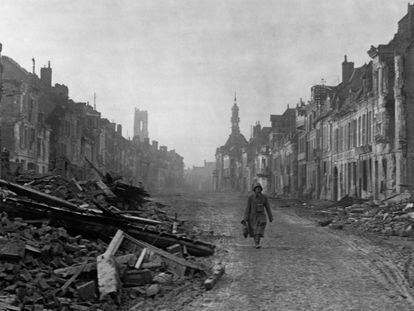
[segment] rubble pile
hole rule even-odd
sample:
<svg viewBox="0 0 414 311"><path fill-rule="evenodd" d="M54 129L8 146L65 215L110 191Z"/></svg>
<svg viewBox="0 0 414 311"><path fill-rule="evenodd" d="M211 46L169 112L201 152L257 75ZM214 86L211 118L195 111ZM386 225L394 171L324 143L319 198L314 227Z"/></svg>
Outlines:
<svg viewBox="0 0 414 311"><path fill-rule="evenodd" d="M80 278L69 283L67 278L55 274L54 270L78 264L85 263L90 265L83 271L89 274L93 262L96 256L105 250L105 244L84 239L80 236L73 237L67 234L65 228L53 228L45 222L33 221L27 221L17 218L13 220L9 219L6 213L2 213L0 223L0 307L11 310L69 310L69 304L73 310L88 310L84 302L85 295L84 286L85 280Z"/></svg>
<svg viewBox="0 0 414 311"><path fill-rule="evenodd" d="M203 276L204 268L192 258L184 261L181 247L177 245L169 249L170 253L131 239L142 247L132 246L116 239L117 248L123 243L123 250L113 249L108 258L112 257L117 266L119 282L117 291L105 293L103 288L112 282L105 277L106 267L99 271L100 259L108 254L108 250L114 243L107 245L101 241L93 241L77 236L70 236L64 228L53 228L44 222L23 220L18 218L12 220L2 212L0 222L0 309L11 310L114 310L126 301L136 297L140 301L150 297L154 297L162 291L173 290L175 283L180 284L188 277ZM122 232L113 237L117 239L124 234ZM113 294L106 298L104 294Z"/></svg>
<svg viewBox="0 0 414 311"><path fill-rule="evenodd" d="M80 205L85 204L92 206L94 201L102 195L106 194L105 199L106 203L113 205L123 210L136 210L143 207L144 204L148 202L149 194L145 189L127 184L120 181L116 181L107 173L102 180L77 181L75 178L69 180L59 175L39 175L29 171L17 177L16 182L50 195L55 196Z"/></svg>
<svg viewBox="0 0 414 311"><path fill-rule="evenodd" d="M60 176L49 175L16 179L21 184L0 180L0 309L9 310L115 310L131 299L141 302L150 297L155 297L182 286L188 286L188 281L197 280L201 287L200 277L206 277L207 266L201 257L214 254L214 245L189 237L185 229L184 222L168 215L163 204L151 201L143 189L106 178L83 182L65 179Z"/></svg>
<svg viewBox="0 0 414 311"><path fill-rule="evenodd" d="M365 231L378 233L391 236L414 237L414 203L408 202L393 203L388 205L384 204L380 205L376 204L372 201L363 201L360 199L347 198L347 199L331 206L327 208L322 212L326 214L326 219L319 222L321 226L329 226L335 229L342 229L344 225L351 225L354 227Z"/></svg>

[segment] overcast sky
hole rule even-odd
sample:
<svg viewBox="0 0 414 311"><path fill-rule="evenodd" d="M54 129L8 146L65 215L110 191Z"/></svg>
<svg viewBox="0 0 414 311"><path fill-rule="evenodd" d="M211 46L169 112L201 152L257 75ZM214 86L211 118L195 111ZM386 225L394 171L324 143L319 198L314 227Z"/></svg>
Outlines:
<svg viewBox="0 0 414 311"><path fill-rule="evenodd" d="M204 160L213 161L216 147L224 144L230 132L231 109L235 90L240 108L241 130L246 137L250 138L250 126L259 120L263 126L269 126L270 114L282 114L288 105L294 106L300 98L309 99L310 87L324 79L329 84L338 84L341 74L341 63L345 54L357 67L370 60L366 52L371 45L387 44L397 30L397 22L407 13L407 0L255 0L183 0L179 1L143 0L73 0L67 1L45 0L0 0L0 41L3 45L3 54L11 57L28 70L31 70L31 58L36 58L37 73L50 59L53 70L53 83L62 83L68 85L70 97L77 101L93 101L93 92L97 93L97 109L109 120L122 124L124 137L132 136L134 107L149 111L149 139L156 140L183 155L186 166L202 165Z"/></svg>

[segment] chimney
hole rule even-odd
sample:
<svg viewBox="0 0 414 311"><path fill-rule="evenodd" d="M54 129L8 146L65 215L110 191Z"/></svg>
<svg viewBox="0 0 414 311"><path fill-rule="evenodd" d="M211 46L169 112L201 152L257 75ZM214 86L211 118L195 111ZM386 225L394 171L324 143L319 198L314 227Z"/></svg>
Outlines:
<svg viewBox="0 0 414 311"><path fill-rule="evenodd" d="M117 125L117 130L116 131L118 135L122 136L122 125L120 124Z"/></svg>
<svg viewBox="0 0 414 311"><path fill-rule="evenodd" d="M153 148L156 150L158 150L158 141L154 140L153 139L152 144Z"/></svg>
<svg viewBox="0 0 414 311"><path fill-rule="evenodd" d="M347 61L347 57L345 54L344 58L344 62L342 64L342 82L346 83L347 82L348 82L351 77L354 70L354 64L353 62L349 62Z"/></svg>

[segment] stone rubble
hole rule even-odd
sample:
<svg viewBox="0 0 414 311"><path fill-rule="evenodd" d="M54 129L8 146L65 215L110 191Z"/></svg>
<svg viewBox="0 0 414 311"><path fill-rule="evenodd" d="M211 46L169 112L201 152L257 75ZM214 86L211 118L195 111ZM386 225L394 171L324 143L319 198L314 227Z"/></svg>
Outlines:
<svg viewBox="0 0 414 311"><path fill-rule="evenodd" d="M150 299L153 306L159 300L173 292L177 295L181 288L192 287L192 295L203 290L202 284L208 270L208 259L195 257L188 254L186 247L179 244L171 245L163 249L172 257L169 259L149 250L145 251L130 241L124 241L114 256L121 286L120 292L100 298L98 283L97 257L105 253L108 247L107 241L76 235L62 227L57 227L48 219L24 219L20 217L12 217L3 211L0 215L0 309L13 310L134 310ZM122 189L117 191L116 186L109 188L116 195L110 199L97 185L95 181L80 182L65 179L60 176L44 176L40 178L21 178L20 182L43 193L58 197L86 209L94 208L97 201L109 209L116 205L115 211L135 209L138 216L162 222L161 230L172 230L174 221L179 234L186 235L181 222L175 217L169 216L163 204L148 200L148 195L143 195L143 201L137 206L137 200L131 200L135 194L128 193L129 197L124 201L120 192L129 190ZM0 188L0 206L10 197L21 198L7 188ZM190 266L201 267L197 270L180 267L180 262L188 262ZM173 264L171 258L182 258Z"/></svg>

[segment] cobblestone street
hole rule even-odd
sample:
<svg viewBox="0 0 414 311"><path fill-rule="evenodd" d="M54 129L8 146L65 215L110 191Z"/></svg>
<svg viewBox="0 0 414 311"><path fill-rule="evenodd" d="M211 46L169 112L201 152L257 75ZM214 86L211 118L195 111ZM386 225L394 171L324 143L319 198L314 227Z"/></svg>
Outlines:
<svg viewBox="0 0 414 311"><path fill-rule="evenodd" d="M185 215L192 219L200 229L213 232L218 246L217 256L226 266L226 274L212 290L197 298L183 310L414 310L414 300L403 274L398 270L391 260L386 257L383 249L372 244L363 238L351 236L339 231L318 227L311 221L298 217L291 208L280 208L277 200L270 200L275 220L267 226L262 249L257 250L253 246L253 240L242 238L240 221L247 197L215 194L196 199L197 204L192 215Z"/></svg>

